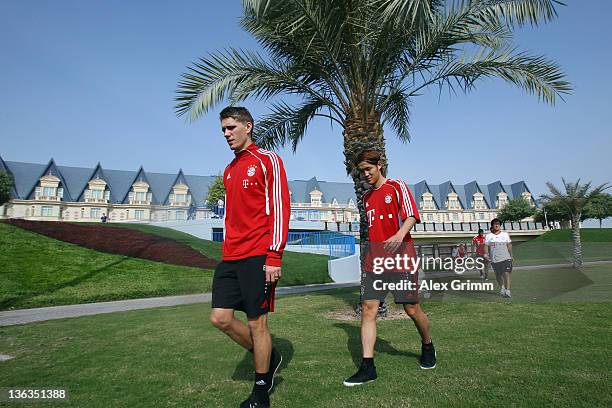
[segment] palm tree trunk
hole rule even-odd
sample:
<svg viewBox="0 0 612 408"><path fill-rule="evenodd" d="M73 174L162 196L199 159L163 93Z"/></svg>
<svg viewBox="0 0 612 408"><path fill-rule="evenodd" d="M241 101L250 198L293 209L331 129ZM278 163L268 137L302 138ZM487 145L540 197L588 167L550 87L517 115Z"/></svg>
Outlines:
<svg viewBox="0 0 612 408"><path fill-rule="evenodd" d="M571 224L572 229L573 249L573 268L580 268L582 265L582 254L580 232L580 227L579 223L581 214L573 214Z"/></svg>
<svg viewBox="0 0 612 408"><path fill-rule="evenodd" d="M385 163L382 170L382 174L386 175L387 164L385 149L385 142L379 115L365 119L346 118L343 135L344 137L344 151L347 174L353 179L356 198L357 200L356 204L360 215L360 245L363 262L363 257L368 240L368 223L362 199L363 195L370 187L368 183L363 179L354 163L355 159L360 152L367 149L372 149L380 152Z"/></svg>

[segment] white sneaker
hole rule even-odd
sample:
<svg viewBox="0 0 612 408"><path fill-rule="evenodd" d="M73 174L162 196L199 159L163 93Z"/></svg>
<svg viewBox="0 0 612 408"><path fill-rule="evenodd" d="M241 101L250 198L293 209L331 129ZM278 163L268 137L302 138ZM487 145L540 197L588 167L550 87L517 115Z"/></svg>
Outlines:
<svg viewBox="0 0 612 408"><path fill-rule="evenodd" d="M509 298L513 297L511 296L511 292L510 290L506 290L505 292L505 296Z"/></svg>
<svg viewBox="0 0 612 408"><path fill-rule="evenodd" d="M506 294L506 290L504 286L502 286L500 290L500 294L501 296L505 296Z"/></svg>

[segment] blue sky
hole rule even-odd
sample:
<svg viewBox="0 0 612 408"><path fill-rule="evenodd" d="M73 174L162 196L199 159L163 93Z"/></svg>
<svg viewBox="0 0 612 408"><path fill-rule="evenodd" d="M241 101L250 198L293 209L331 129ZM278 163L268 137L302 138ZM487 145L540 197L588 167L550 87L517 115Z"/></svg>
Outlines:
<svg viewBox="0 0 612 408"><path fill-rule="evenodd" d="M176 173L180 167L188 174L218 174L233 157L220 133L216 110L193 124L175 116L173 108L176 85L184 68L198 57L229 46L258 49L258 45L237 25L242 3L236 0L221 2L191 1L21 1L4 2L0 16L0 155L6 160L45 163L52 157L61 165L93 167L99 160L104 168L135 170L142 164L147 171ZM526 28L517 33L518 48L544 54L560 63L576 90L553 108L501 81L482 81L470 95L441 95L433 88L414 101L411 125L412 143L400 144L390 129L386 130L391 175L414 183L424 179L436 184L448 180L461 184L475 179L485 183L500 179L505 184L524 179L536 195L546 192L545 182L580 178L598 183L612 180L612 140L609 127L612 85L608 74L611 58L608 52L612 29L608 23L612 2L591 0L587 8L574 1L562 8L556 21L536 29ZM348 181L343 165L341 130L320 119L313 122L295 156L289 149L281 150L290 179L306 179L315 176L321 180ZM266 103L249 103L256 119L267 111Z"/></svg>

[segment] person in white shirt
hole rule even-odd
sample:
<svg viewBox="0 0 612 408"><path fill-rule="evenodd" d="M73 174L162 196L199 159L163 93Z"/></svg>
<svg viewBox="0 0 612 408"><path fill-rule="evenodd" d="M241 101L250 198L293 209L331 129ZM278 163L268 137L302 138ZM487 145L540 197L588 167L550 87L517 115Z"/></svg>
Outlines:
<svg viewBox="0 0 612 408"><path fill-rule="evenodd" d="M501 222L497 217L491 221L491 233L487 234L485 241L485 258L489 260L496 274L497 279L501 286L500 295L507 297L511 297L511 277L513 256L512 255L512 244L509 234L501 230Z"/></svg>

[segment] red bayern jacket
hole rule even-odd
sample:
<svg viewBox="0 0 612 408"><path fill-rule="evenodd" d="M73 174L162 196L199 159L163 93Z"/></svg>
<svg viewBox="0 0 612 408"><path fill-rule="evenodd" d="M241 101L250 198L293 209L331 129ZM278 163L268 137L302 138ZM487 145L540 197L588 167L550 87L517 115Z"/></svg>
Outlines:
<svg viewBox="0 0 612 408"><path fill-rule="evenodd" d="M223 244L223 260L237 260L260 255L267 255L266 265L281 266L283 250L286 244L290 213L290 197L286 175L282 161L277 154L251 144L245 149L237 153L235 158L224 170L224 183L226 192L225 237Z"/></svg>

